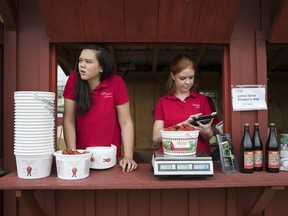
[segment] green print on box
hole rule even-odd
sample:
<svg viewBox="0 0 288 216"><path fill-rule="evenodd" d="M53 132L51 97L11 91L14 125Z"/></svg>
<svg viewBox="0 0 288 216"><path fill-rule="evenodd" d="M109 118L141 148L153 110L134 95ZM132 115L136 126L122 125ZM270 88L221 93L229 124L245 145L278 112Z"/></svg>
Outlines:
<svg viewBox="0 0 288 216"><path fill-rule="evenodd" d="M171 152L178 151L195 152L196 154L197 140L163 140L163 149L164 147L166 151Z"/></svg>
<svg viewBox="0 0 288 216"><path fill-rule="evenodd" d="M163 151L165 154L174 155L192 155L196 154L197 145L199 133L199 130L189 131L166 131L162 130L161 132L162 140Z"/></svg>

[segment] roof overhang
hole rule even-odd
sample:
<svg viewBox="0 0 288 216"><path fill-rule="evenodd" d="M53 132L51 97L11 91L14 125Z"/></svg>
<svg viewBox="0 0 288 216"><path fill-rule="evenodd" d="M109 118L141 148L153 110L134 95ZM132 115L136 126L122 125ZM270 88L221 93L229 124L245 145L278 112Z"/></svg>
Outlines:
<svg viewBox="0 0 288 216"><path fill-rule="evenodd" d="M239 5L240 0L193 0L187 1L139 0L80 0L76 1L66 0L38 0L41 13L47 33L50 42L96 42L177 42L182 41L194 43L203 43L226 44L230 42L231 37ZM146 34L145 39L142 35Z"/></svg>

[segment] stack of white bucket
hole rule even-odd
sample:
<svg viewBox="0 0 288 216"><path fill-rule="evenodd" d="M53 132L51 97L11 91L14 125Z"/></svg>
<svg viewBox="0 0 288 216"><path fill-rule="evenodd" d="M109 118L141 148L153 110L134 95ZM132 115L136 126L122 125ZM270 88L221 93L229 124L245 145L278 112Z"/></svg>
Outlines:
<svg viewBox="0 0 288 216"><path fill-rule="evenodd" d="M16 158L17 172L19 178L28 179L32 179L43 178L49 176L51 172L51 168L54 149L55 123L54 119L55 101L55 92L35 91L16 91L14 94L14 153Z"/></svg>

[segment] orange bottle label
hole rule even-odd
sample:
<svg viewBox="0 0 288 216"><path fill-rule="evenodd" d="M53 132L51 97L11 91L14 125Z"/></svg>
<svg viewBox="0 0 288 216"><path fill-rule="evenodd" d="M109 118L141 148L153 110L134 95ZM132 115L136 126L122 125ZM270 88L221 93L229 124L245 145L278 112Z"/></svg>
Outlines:
<svg viewBox="0 0 288 216"><path fill-rule="evenodd" d="M268 168L279 168L279 155L280 157L279 151L268 151Z"/></svg>
<svg viewBox="0 0 288 216"><path fill-rule="evenodd" d="M260 150L254 150L254 167L261 167L264 165L262 164L263 158L262 151Z"/></svg>
<svg viewBox="0 0 288 216"><path fill-rule="evenodd" d="M249 151L244 151L244 168L247 169L253 169L254 167L254 157L253 152Z"/></svg>

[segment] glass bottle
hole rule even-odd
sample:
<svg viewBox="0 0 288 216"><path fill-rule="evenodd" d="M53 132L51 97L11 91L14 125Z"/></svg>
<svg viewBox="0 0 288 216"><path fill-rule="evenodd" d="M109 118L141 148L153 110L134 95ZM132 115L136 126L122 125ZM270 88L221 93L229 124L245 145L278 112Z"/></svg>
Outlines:
<svg viewBox="0 0 288 216"><path fill-rule="evenodd" d="M263 169L263 147L259 132L259 125L258 123L254 123L254 129L252 137L252 141L254 149L254 171L262 171Z"/></svg>
<svg viewBox="0 0 288 216"><path fill-rule="evenodd" d="M240 171L244 173L253 173L254 171L254 150L252 141L250 136L249 129L249 125L247 122L244 126L244 132L240 147Z"/></svg>
<svg viewBox="0 0 288 216"><path fill-rule="evenodd" d="M265 170L268 172L276 173L279 172L279 164L280 166L279 159L280 157L279 146L275 129L275 123L270 123L269 126L269 135L266 143L265 150Z"/></svg>

